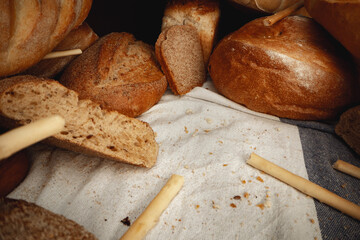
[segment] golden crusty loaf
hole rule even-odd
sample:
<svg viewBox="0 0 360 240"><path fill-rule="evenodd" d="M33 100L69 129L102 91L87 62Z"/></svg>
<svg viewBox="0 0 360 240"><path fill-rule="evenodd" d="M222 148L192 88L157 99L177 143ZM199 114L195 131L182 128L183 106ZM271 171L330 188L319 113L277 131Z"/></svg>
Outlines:
<svg viewBox="0 0 360 240"><path fill-rule="evenodd" d="M206 66L211 53L211 52L215 43L220 15L220 11L219 4L218 0L170 0L166 6L164 11L164 15L162 21L162 31L169 27L176 25L190 25L196 28L198 32L202 46L204 62Z"/></svg>
<svg viewBox="0 0 360 240"><path fill-rule="evenodd" d="M356 100L356 91L357 85L351 55L318 24L309 17L290 16L269 27L263 25L263 18L256 19L224 38L214 50L209 62L209 72L215 86L221 94L236 102L244 105L253 110L286 118L309 120L319 120L335 118L344 108Z"/></svg>
<svg viewBox="0 0 360 240"><path fill-rule="evenodd" d="M93 44L98 38L98 36L86 22L82 22L84 23L78 27L70 32L52 51L59 51L75 49L80 49L83 51ZM21 73L21 75L32 75L40 77L49 78L53 78L65 68L76 56L65 56L67 57L62 57L50 59L45 59Z"/></svg>
<svg viewBox="0 0 360 240"><path fill-rule="evenodd" d="M356 152L360 155L360 106L356 106L349 109L343 113L342 113L338 122L335 128L335 130L336 134L343 138L344 141Z"/></svg>
<svg viewBox="0 0 360 240"><path fill-rule="evenodd" d="M39 119L53 115L59 115L63 117L66 123L63 131L45 140L48 143L63 148L78 152L97 156L135 165L146 167L150 167L154 165L156 161L158 152L158 145L155 140L155 134L148 124L137 119L128 117L115 111L110 111L102 109L99 105L89 100L79 100L78 95L75 91L68 89L56 81L27 75L8 78L2 80L0 87L0 124L8 128L26 124Z"/></svg>
<svg viewBox="0 0 360 240"><path fill-rule="evenodd" d="M357 58L360 64L360 1L354 0L305 0L305 6L311 17L317 21L349 51Z"/></svg>
<svg viewBox="0 0 360 240"><path fill-rule="evenodd" d="M80 25L88 15L92 4L92 0L67 0L49 1L27 0L1 0L0 5L0 77L12 75L21 72L40 61L43 57L59 44L70 31Z"/></svg>
<svg viewBox="0 0 360 240"><path fill-rule="evenodd" d="M188 25L175 25L162 31L157 40L155 46L155 53L168 82L170 87L174 94L179 95L183 95L190 91L195 87L202 86L206 79L206 74L204 62L202 61L203 57L199 36L195 27Z"/></svg>
<svg viewBox="0 0 360 240"><path fill-rule="evenodd" d="M156 59L153 47L141 41L136 40L132 34L123 32L124 33L112 33L103 37L85 51L68 66L62 75L60 80L65 86L78 92L80 98L87 98L99 103L102 107L118 111L128 116L135 117L140 115L158 102L166 90L167 86L167 82Z"/></svg>
<svg viewBox="0 0 360 240"><path fill-rule="evenodd" d="M93 240L97 239L93 234L89 232L82 226L77 223L58 214L56 214L46 209L35 204L23 200L19 200L8 198L0 198L0 239L5 240L24 239L22 240L31 239L41 240L58 239L72 239Z"/></svg>
<svg viewBox="0 0 360 240"><path fill-rule="evenodd" d="M292 5L298 1L300 0L229 0L229 1L234 3L243 6L260 11L262 11L268 13L274 13L282 10Z"/></svg>

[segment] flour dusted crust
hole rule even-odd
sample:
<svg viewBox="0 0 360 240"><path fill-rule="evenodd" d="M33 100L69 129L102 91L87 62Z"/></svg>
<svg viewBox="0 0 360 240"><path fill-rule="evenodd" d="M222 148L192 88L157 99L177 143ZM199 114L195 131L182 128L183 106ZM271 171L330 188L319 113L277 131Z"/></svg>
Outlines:
<svg viewBox="0 0 360 240"><path fill-rule="evenodd" d="M236 102L244 105L253 110L286 118L309 120L316 120L333 119L347 106L356 100L356 92L357 87L352 58L336 41L315 22L307 17L292 16L286 18L270 27L264 27L262 18L254 20L223 39L214 50L209 63L209 72L215 86L221 94Z"/></svg>

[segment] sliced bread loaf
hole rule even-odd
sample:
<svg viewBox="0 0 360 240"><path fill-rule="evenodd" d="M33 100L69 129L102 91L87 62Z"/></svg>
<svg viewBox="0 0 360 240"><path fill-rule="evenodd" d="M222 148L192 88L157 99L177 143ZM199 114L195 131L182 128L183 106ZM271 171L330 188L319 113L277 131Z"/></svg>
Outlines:
<svg viewBox="0 0 360 240"><path fill-rule="evenodd" d="M174 94L181 95L185 94L195 87L200 86L205 82L206 77L206 73L201 45L197 31L195 27L188 25L176 25L166 29L160 34L155 46L155 53L168 82L170 87Z"/></svg>
<svg viewBox="0 0 360 240"><path fill-rule="evenodd" d="M62 132L47 139L45 141L56 146L78 152L111 159L127 163L145 167L150 167L154 165L156 161L158 152L158 146L155 140L155 134L148 124L137 119L128 117L115 111L104 110L97 104L89 100L79 100L78 95L75 91L70 90L54 80L40 78L28 75L23 75L1 80L0 91L0 123L6 127L13 127L26 124L45 117L57 114L63 117L66 123L65 128Z"/></svg>

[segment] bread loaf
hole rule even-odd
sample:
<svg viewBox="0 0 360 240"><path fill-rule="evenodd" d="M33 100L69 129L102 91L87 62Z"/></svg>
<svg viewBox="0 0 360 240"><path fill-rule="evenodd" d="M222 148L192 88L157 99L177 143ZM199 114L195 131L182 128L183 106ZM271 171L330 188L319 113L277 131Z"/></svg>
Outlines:
<svg viewBox="0 0 360 240"><path fill-rule="evenodd" d="M357 83L355 79L354 64L348 52L313 20L306 17L290 16L269 27L263 25L263 17L250 22L223 39L214 50L209 62L209 72L215 86L221 94L236 102L244 105L253 110L286 118L309 120L315 120L334 119L347 106L357 101L356 96Z"/></svg>
<svg viewBox="0 0 360 240"><path fill-rule="evenodd" d="M56 81L23 75L2 80L0 87L0 124L8 128L26 124L39 119L54 115L59 115L65 119L65 127L63 131L45 140L44 142L60 147L78 152L116 160L122 162L145 167L150 167L154 165L156 161L158 152L158 146L155 140L155 134L148 124L139 120L125 116L115 111L102 110L99 105L89 100L79 100L77 93L66 88Z"/></svg>
<svg viewBox="0 0 360 240"><path fill-rule="evenodd" d="M204 61L205 65L207 65L208 61L214 45L216 41L218 27L220 16L220 11L219 2L216 0L170 0L166 6L164 11L164 15L162 21L162 31L169 27L177 25L190 25L196 28L199 35L202 48Z"/></svg>
<svg viewBox="0 0 360 240"><path fill-rule="evenodd" d="M8 194L20 184L26 176L28 172L30 166L30 162L25 151L20 151L10 157L0 161L0 198L4 197Z"/></svg>
<svg viewBox="0 0 360 240"><path fill-rule="evenodd" d="M99 103L102 107L118 111L130 117L135 117L140 115L158 102L168 86L165 78L156 59L153 47L136 39L131 33L112 33L103 37L89 48L80 56L75 59L65 70L60 80L65 86L78 92L80 98L87 98Z"/></svg>
<svg viewBox="0 0 360 240"><path fill-rule="evenodd" d="M66 218L62 215L56 214L48 210L33 203L30 203L23 200L18 200L7 198L0 198L0 239L4 240L25 239L47 240L52 239L74 239L91 240L96 238L93 234L89 232L82 226L71 220Z"/></svg>
<svg viewBox="0 0 360 240"><path fill-rule="evenodd" d="M356 106L349 109L343 113L342 113L338 122L335 128L335 130L336 134L340 136L356 153L360 155L360 106Z"/></svg>
<svg viewBox="0 0 360 240"><path fill-rule="evenodd" d="M282 10L290 6L298 1L299 0L229 0L229 1L239 5L247 7L255 10L264 12L269 13L274 13Z"/></svg>
<svg viewBox="0 0 360 240"><path fill-rule="evenodd" d="M61 51L75 49L80 49L83 51L93 44L98 38L98 36L91 28L85 21L84 23L75 29L72 30L52 51ZM53 78L65 68L76 56L67 56L58 58L48 59L41 60L40 62L21 73L21 75L32 75L45 78Z"/></svg>
<svg viewBox="0 0 360 240"><path fill-rule="evenodd" d="M48 1L26 0L4 0L0 2L0 27L0 77L12 75L21 72L40 61L46 54L53 50L54 47L58 45L71 30L79 26L87 16L91 8L92 0L70 0Z"/></svg>
<svg viewBox="0 0 360 240"><path fill-rule="evenodd" d="M190 91L195 87L202 86L206 79L206 74L202 51L198 33L194 26L187 25L175 25L166 29L160 34L155 46L155 50L157 58L165 75L170 87L174 94L179 95L183 95Z"/></svg>
<svg viewBox="0 0 360 240"><path fill-rule="evenodd" d="M360 64L360 1L346 0L305 0L305 6L311 17L315 19L319 23L333 36L349 51L357 58Z"/></svg>

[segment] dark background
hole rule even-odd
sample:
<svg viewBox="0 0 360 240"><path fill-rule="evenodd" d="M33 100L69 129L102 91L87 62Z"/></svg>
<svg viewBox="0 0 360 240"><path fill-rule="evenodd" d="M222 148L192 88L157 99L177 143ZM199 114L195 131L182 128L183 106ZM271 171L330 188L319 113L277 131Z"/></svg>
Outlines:
<svg viewBox="0 0 360 240"><path fill-rule="evenodd" d="M149 1L109 1L93 0L92 8L86 21L100 37L112 32L125 32L132 33L137 39L148 43L154 45L161 30L161 26L163 13L167 1L163 0ZM249 21L253 19L264 15L263 13L247 8L231 4L229 1L223 0L220 3L221 15L219 25L218 39L220 39L227 34L236 30Z"/></svg>

